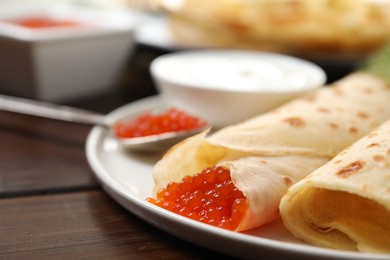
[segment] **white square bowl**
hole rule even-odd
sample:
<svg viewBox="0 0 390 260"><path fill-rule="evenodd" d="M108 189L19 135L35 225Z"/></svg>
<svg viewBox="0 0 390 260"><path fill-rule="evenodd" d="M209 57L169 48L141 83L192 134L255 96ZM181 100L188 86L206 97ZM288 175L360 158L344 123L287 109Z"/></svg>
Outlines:
<svg viewBox="0 0 390 260"><path fill-rule="evenodd" d="M135 27L141 19L141 15L125 10L101 10L62 4L10 4L2 6L0 13L0 92L8 94L49 101L63 101L81 97L105 91L112 88L119 73L132 53L135 45L134 34ZM9 21L36 16L71 20L79 23L79 26L32 29L15 24Z"/></svg>

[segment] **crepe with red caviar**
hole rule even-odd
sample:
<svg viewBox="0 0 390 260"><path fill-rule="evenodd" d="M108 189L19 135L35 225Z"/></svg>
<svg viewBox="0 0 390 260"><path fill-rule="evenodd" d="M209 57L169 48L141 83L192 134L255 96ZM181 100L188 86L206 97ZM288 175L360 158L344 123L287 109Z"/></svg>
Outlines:
<svg viewBox="0 0 390 260"><path fill-rule="evenodd" d="M390 120L358 141L335 157L330 161L296 184L291 187L281 201L280 208L282 219L285 225L295 236L315 245L319 246L339 249L381 253L390 253Z"/></svg>
<svg viewBox="0 0 390 260"><path fill-rule="evenodd" d="M272 111L236 125L227 127L209 135L205 133L194 136L172 147L154 167L153 174L155 184L154 191L154 198L150 199L152 203L177 213L199 221L237 231L252 229L279 218L279 202L290 186L303 178L338 154L342 150L376 127L390 118L390 108L388 104L390 97L390 86L386 81L379 77L363 72L356 72L334 83L286 104ZM217 176L214 166L220 166L230 172L230 179L218 182L214 176L209 182L206 175L211 171ZM241 213L235 214L234 199L242 199L241 195L234 197L237 192L236 188L242 192L245 202L244 206L240 207ZM231 188L229 192L222 193L224 183ZM203 170L211 166L211 170ZM221 197L228 201L223 201Z"/></svg>

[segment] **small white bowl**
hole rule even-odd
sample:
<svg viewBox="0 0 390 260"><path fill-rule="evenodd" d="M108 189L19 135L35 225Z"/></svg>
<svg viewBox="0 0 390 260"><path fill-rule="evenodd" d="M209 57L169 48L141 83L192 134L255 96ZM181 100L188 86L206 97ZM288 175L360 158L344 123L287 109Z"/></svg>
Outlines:
<svg viewBox="0 0 390 260"><path fill-rule="evenodd" d="M1 5L0 15L0 89L2 93L50 101L62 101L106 91L111 88L133 50L135 45L134 33L136 26L142 17L135 12L115 10L101 10L62 3L12 3ZM46 27L35 29L19 25L14 21L27 18L40 17L78 22L79 25L66 27Z"/></svg>
<svg viewBox="0 0 390 260"><path fill-rule="evenodd" d="M189 50L162 55L153 60L150 66L150 71L159 93L172 105L199 116L208 121L212 127L218 128L237 123L266 112L306 92L322 86L327 80L325 72L316 64L297 58L280 54L261 52L238 50Z"/></svg>

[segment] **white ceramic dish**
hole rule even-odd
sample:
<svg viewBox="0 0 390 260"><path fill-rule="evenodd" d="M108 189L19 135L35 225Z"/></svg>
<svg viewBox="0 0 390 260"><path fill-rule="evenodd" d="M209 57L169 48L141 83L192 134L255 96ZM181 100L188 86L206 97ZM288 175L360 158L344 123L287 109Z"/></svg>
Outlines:
<svg viewBox="0 0 390 260"><path fill-rule="evenodd" d="M321 87L327 80L325 72L317 65L311 62L291 56L274 53L231 49L205 49L181 51L162 55L153 60L150 66L150 71L159 93L165 97L169 103L206 120L212 127L219 128L240 122L275 108L307 92Z"/></svg>
<svg viewBox="0 0 390 260"><path fill-rule="evenodd" d="M122 206L137 216L155 227L187 241L221 253L240 258L258 258L283 257L293 259L340 259L389 259L389 255L367 254L326 249L304 244L293 237L283 226L279 221L245 233L237 233L214 227L188 219L164 210L146 202L145 199L150 196L153 187L152 170L153 165L158 161L161 155L139 154L119 150L115 143L102 127L94 127L88 136L86 147L87 159L103 189ZM118 109L107 115L113 119L118 118L123 114L132 113L136 114L147 109L151 109L166 106L160 97L151 97L127 105Z"/></svg>
<svg viewBox="0 0 390 260"><path fill-rule="evenodd" d="M207 46L202 46L194 45L190 46L181 44L174 40L173 36L169 29L168 21L166 17L162 15L150 15L135 31L135 40L140 44L160 49L171 51L182 50L196 48L203 48Z"/></svg>
<svg viewBox="0 0 390 260"><path fill-rule="evenodd" d="M51 3L32 3L25 3L3 4L0 9L0 89L3 93L55 102L78 98L88 95L106 91L112 87L135 46L134 29L141 20L141 16L135 12L115 10L100 10L67 4ZM79 25L67 27L52 27L33 29L15 24L14 20L41 17L63 20L69 20L79 23Z"/></svg>

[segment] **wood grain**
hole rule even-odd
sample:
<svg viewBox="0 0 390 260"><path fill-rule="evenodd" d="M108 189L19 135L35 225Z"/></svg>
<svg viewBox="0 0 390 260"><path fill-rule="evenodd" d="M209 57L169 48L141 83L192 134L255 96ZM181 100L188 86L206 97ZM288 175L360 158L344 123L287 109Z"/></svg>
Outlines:
<svg viewBox="0 0 390 260"><path fill-rule="evenodd" d="M132 259L177 259L222 257L220 255L185 242L153 228L128 212L107 196L103 191L96 191L78 192L45 196L36 196L17 198L11 198L0 200L0 259Z"/></svg>
<svg viewBox="0 0 390 260"><path fill-rule="evenodd" d="M0 197L17 195L18 194L30 194L45 193L55 189L57 193L62 190L97 187L97 183L93 177L84 152L85 141L91 127L87 126L75 125L48 119L37 118L29 116L0 112L0 159Z"/></svg>

